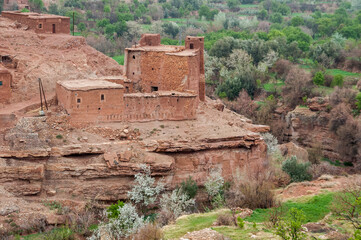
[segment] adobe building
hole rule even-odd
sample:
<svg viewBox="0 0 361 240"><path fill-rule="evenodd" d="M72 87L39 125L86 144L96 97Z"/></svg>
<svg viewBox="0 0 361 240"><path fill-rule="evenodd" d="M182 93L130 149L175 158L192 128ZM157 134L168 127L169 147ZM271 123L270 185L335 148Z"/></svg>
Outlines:
<svg viewBox="0 0 361 240"><path fill-rule="evenodd" d="M51 33L56 34L54 33L70 34L70 18L62 16L47 14L42 14L31 12L9 11L3 11L1 14L2 16L21 23L26 25L37 33Z"/></svg>
<svg viewBox="0 0 361 240"><path fill-rule="evenodd" d="M193 37L187 36L185 40L185 46L181 46L161 45L160 34L143 34L138 45L125 49L125 75L136 84L138 84L143 92L148 93L154 91L169 91L173 90L181 92L190 91L198 95L200 100L204 101L205 97L204 58L204 37Z"/></svg>
<svg viewBox="0 0 361 240"><path fill-rule="evenodd" d="M11 74L8 70L0 66L0 103L6 103L10 100L11 94L12 75Z"/></svg>
<svg viewBox="0 0 361 240"><path fill-rule="evenodd" d="M77 80L73 81L68 81L58 82L56 88L56 94L59 105L65 108L68 114L78 121L85 122L92 122L105 121L108 116L116 113L117 119L121 119L121 115L123 114L124 104L123 96L124 92L124 88L122 85L103 80Z"/></svg>
<svg viewBox="0 0 361 240"><path fill-rule="evenodd" d="M195 119L199 100L204 101L205 95L203 47L203 37L187 37L185 46L172 46L160 45L160 34L143 34L139 44L125 50L125 76L109 76L96 79L64 81L57 83L56 92L59 105L63 107L70 116L71 121L78 123L101 122L136 121L173 120L184 120Z"/></svg>

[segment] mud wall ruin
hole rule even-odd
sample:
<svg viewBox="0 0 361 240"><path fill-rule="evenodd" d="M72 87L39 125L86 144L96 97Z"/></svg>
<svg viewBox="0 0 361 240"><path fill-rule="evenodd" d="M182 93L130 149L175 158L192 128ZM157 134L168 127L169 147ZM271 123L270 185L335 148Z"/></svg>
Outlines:
<svg viewBox="0 0 361 240"><path fill-rule="evenodd" d="M2 11L2 16L21 23L26 25L37 33L57 33L70 34L70 18L68 17L53 15L33 13L34 12L23 13L19 11Z"/></svg>
<svg viewBox="0 0 361 240"><path fill-rule="evenodd" d="M22 8L30 9L29 5L29 1L27 0L4 0L3 5L3 10L14 10L17 6L17 9L24 9Z"/></svg>
<svg viewBox="0 0 361 240"><path fill-rule="evenodd" d="M159 94L124 94L124 104L125 108L124 113L124 120L129 121L140 121L163 120L179 120L196 119L196 110L197 106L195 101L198 96L190 94L174 93L165 93L159 92Z"/></svg>
<svg viewBox="0 0 361 240"><path fill-rule="evenodd" d="M11 91L12 77L11 73L7 70L3 68L0 67L0 103L8 103L11 97Z"/></svg>

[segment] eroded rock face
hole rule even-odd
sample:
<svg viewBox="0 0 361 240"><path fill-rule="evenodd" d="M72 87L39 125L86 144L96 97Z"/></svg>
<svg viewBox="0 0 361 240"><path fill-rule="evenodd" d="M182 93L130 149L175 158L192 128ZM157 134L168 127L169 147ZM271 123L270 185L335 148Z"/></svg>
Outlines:
<svg viewBox="0 0 361 240"><path fill-rule="evenodd" d="M329 113L322 111L311 111L311 109L303 107L296 107L293 111L289 112L286 117L286 120L288 127L289 140L296 143L302 147L310 148L318 146L322 149L322 154L330 159L335 160L340 159L339 154L335 150L337 138L329 129L328 122L329 124Z"/></svg>

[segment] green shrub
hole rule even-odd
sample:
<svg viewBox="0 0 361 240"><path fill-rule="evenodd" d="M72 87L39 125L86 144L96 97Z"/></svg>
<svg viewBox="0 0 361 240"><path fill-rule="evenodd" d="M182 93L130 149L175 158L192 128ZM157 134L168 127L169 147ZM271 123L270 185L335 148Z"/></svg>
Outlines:
<svg viewBox="0 0 361 240"><path fill-rule="evenodd" d="M305 221L305 216L302 210L298 210L297 208L291 208L288 213L288 217L279 223L276 229L276 235L280 236L282 239L287 240L291 239L293 240L297 240L306 239L306 235L305 234L302 230L302 225Z"/></svg>
<svg viewBox="0 0 361 240"><path fill-rule="evenodd" d="M356 105L358 110L361 111L361 92L359 92L356 97Z"/></svg>
<svg viewBox="0 0 361 240"><path fill-rule="evenodd" d="M57 137L55 138L59 139L63 139L63 136L60 134L59 134L55 136Z"/></svg>
<svg viewBox="0 0 361 240"><path fill-rule="evenodd" d="M243 229L245 224L243 219L241 217L237 217L237 223L239 228Z"/></svg>
<svg viewBox="0 0 361 240"><path fill-rule="evenodd" d="M44 234L41 239L46 240L71 240L75 239L74 234L69 228L58 228L60 229L55 229L51 231Z"/></svg>
<svg viewBox="0 0 361 240"><path fill-rule="evenodd" d="M219 95L219 98L223 99L227 97L227 96L226 92L219 92L218 97Z"/></svg>
<svg viewBox="0 0 361 240"><path fill-rule="evenodd" d="M118 202L114 204L113 204L107 208L107 215L109 219L114 219L118 218L119 214L119 208L121 208L125 205L124 204L122 201L118 200Z"/></svg>
<svg viewBox="0 0 361 240"><path fill-rule="evenodd" d="M182 191L184 193L191 199L195 197L197 193L198 189L197 183L193 180L191 176L189 176L189 177L186 181L182 181L180 188Z"/></svg>
<svg viewBox="0 0 361 240"><path fill-rule="evenodd" d="M339 74L335 76L331 83L331 87L340 86L338 87L343 87L344 80L342 75Z"/></svg>
<svg viewBox="0 0 361 240"><path fill-rule="evenodd" d="M310 165L310 163L298 163L297 161L297 157L293 156L282 163L282 170L287 173L290 177L291 178L291 182L295 182L308 181L312 179L312 175L308 172L308 169Z"/></svg>
<svg viewBox="0 0 361 240"><path fill-rule="evenodd" d="M30 12L30 10L26 8L24 8L20 11L23 12Z"/></svg>
<svg viewBox="0 0 361 240"><path fill-rule="evenodd" d="M323 72L319 71L320 72L317 72L313 78L313 82L315 85L322 86L324 85L324 82L325 80Z"/></svg>

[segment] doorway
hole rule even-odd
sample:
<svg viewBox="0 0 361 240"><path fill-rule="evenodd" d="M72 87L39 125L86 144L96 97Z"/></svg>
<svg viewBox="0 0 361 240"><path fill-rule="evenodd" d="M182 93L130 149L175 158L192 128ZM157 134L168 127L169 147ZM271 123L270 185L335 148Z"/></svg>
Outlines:
<svg viewBox="0 0 361 240"><path fill-rule="evenodd" d="M52 24L52 33L56 33L56 25L54 24Z"/></svg>

